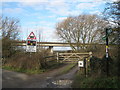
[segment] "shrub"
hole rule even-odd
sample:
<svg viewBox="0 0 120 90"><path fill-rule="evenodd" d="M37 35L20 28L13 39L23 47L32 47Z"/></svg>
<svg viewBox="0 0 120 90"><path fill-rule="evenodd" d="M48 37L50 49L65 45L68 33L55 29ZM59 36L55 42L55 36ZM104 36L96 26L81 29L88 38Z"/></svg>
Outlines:
<svg viewBox="0 0 120 90"><path fill-rule="evenodd" d="M120 88L119 84L120 86L120 82L118 78L116 77L97 77L99 76L95 77L96 76L92 77L88 77L82 76L78 73L77 74L74 81L72 85L73 88Z"/></svg>
<svg viewBox="0 0 120 90"><path fill-rule="evenodd" d="M25 70L25 69L28 70L26 69L31 70L35 70L44 69L48 68L48 64L49 65L45 57L49 55L49 54L46 50L42 50L42 51L34 53L29 54L31 53L21 52L17 53L13 56L7 60L6 61L5 65L3 66L9 66L10 67L17 68Z"/></svg>
<svg viewBox="0 0 120 90"><path fill-rule="evenodd" d="M102 58L98 58L93 56L90 61L91 74L93 75L96 74L101 76L105 76L107 72L106 67L107 69L107 63L106 56L105 56L101 59ZM109 61L108 65L109 63L108 69L109 67L109 75L112 76L116 76L118 71L117 70L118 66L116 64L116 60L113 60L109 55L109 59L108 63Z"/></svg>

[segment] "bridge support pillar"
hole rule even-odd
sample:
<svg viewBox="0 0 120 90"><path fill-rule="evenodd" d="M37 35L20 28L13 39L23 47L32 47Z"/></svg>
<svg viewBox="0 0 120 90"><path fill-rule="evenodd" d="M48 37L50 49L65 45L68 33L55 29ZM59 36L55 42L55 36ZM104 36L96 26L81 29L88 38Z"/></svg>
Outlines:
<svg viewBox="0 0 120 90"><path fill-rule="evenodd" d="M53 46L49 46L49 50L52 55L53 53Z"/></svg>

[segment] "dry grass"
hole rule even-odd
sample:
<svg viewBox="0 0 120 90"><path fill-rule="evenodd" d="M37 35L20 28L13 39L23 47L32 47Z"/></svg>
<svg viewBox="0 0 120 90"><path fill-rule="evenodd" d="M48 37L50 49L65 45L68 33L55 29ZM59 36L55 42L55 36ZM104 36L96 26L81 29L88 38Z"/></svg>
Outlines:
<svg viewBox="0 0 120 90"><path fill-rule="evenodd" d="M15 68L23 69L27 69L31 70L29 69L35 70L44 69L42 68L47 68L48 67L48 63L45 57L49 55L47 51L43 50L41 52L33 53L29 54L31 53L25 53L21 52L17 53L13 56L11 58L7 59L5 64L3 65L6 66L12 67Z"/></svg>

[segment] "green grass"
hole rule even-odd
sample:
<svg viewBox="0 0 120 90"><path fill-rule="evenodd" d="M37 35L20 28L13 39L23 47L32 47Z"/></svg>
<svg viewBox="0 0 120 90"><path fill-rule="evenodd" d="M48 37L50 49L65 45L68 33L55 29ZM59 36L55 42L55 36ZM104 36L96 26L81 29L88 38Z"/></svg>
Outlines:
<svg viewBox="0 0 120 90"><path fill-rule="evenodd" d="M2 68L6 70L11 70L12 71L24 73L31 74L36 74L40 73L38 74L45 72L45 69L35 70L30 69L32 70L29 69L25 69L15 68L8 66L3 66Z"/></svg>
<svg viewBox="0 0 120 90"><path fill-rule="evenodd" d="M74 81L72 85L73 88L120 88L120 85L119 87L120 84L120 80L119 82L118 77L87 77L83 76L78 73L77 74Z"/></svg>
<svg viewBox="0 0 120 90"><path fill-rule="evenodd" d="M46 70L48 70L46 71L50 70L60 67L64 65L63 63L53 62L49 62L49 64Z"/></svg>
<svg viewBox="0 0 120 90"><path fill-rule="evenodd" d="M49 65L45 70L44 68L42 69L37 70L33 69L25 69L19 68L15 68L8 66L2 66L3 69L10 70L12 71L25 73L30 74L41 74L41 73L49 71L54 69L59 68L65 65L64 63L60 63L62 64L58 63L60 64L53 62L52 61L51 65ZM66 73L70 70L76 65L74 64L67 64L63 70L59 71L59 72L56 76Z"/></svg>
<svg viewBox="0 0 120 90"><path fill-rule="evenodd" d="M41 73L49 71L63 66L65 64L59 64L55 62L51 62L49 66L48 64L48 67L39 69L40 70L36 69L38 70L34 69L26 69L20 68L16 68L9 66L2 66L3 69L12 71L24 73L31 74L41 74Z"/></svg>
<svg viewBox="0 0 120 90"><path fill-rule="evenodd" d="M56 76L64 74L68 72L74 67L75 67L76 64L75 63L71 63L67 65L66 66L66 67L60 71L58 72Z"/></svg>

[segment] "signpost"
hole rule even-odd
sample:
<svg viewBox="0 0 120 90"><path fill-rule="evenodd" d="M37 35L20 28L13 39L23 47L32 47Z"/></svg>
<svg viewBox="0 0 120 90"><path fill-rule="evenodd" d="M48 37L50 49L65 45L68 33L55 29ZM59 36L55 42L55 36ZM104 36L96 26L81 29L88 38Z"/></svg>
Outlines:
<svg viewBox="0 0 120 90"><path fill-rule="evenodd" d="M32 31L28 37L27 36L26 47L26 51L29 52L36 52L37 42L35 34L34 34Z"/></svg>
<svg viewBox="0 0 120 90"><path fill-rule="evenodd" d="M106 70L107 72L107 76L109 76L109 61L108 48L108 29L106 27L106 55L107 63Z"/></svg>
<svg viewBox="0 0 120 90"><path fill-rule="evenodd" d="M111 35L113 31L109 26L107 29L106 27L105 33L106 31L106 35L103 37L101 38L104 40L106 40L106 61L107 59L106 64L106 68L107 76L109 76L109 55L108 50L109 46L108 48L109 43L108 36L110 36L110 33Z"/></svg>

